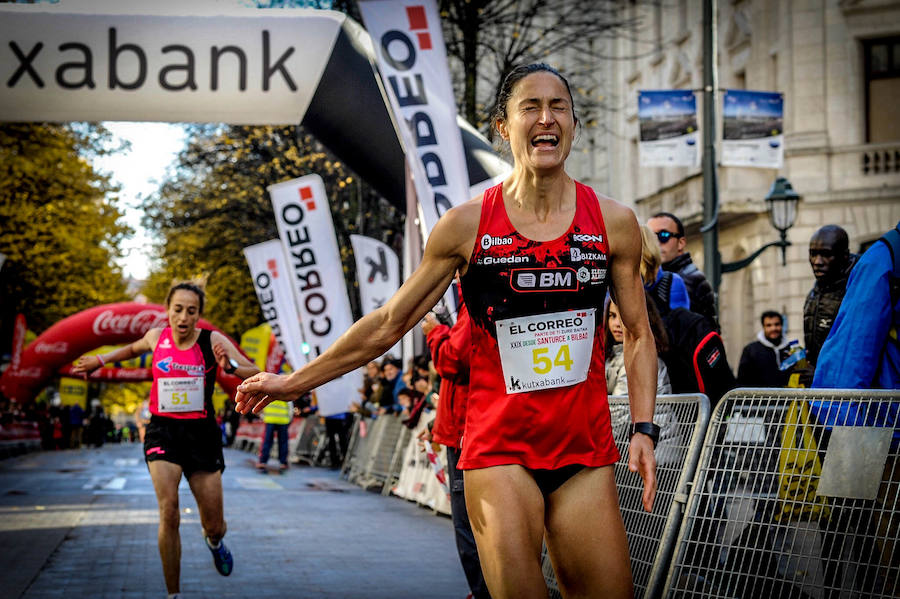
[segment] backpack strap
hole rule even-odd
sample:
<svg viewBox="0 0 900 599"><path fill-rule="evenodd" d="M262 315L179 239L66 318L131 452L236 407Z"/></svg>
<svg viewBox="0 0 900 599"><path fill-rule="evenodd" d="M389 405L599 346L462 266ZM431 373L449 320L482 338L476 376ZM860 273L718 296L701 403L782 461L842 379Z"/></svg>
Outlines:
<svg viewBox="0 0 900 599"><path fill-rule="evenodd" d="M654 295L656 300L657 305L661 314L667 313L671 310L670 301L670 296L673 280L673 273L666 271L664 271L654 291Z"/></svg>

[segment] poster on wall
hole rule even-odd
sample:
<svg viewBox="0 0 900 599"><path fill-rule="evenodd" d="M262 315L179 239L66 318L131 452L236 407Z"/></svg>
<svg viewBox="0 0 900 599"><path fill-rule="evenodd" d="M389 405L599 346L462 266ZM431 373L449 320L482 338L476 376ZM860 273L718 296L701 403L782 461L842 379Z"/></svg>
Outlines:
<svg viewBox="0 0 900 599"><path fill-rule="evenodd" d="M640 131L639 158L639 166L699 166L699 143L695 94L690 90L643 90L638 92L638 114Z"/></svg>
<svg viewBox="0 0 900 599"><path fill-rule="evenodd" d="M783 166L783 93L741 90L725 90L723 102L723 136L721 165L726 166L739 166L777 169Z"/></svg>

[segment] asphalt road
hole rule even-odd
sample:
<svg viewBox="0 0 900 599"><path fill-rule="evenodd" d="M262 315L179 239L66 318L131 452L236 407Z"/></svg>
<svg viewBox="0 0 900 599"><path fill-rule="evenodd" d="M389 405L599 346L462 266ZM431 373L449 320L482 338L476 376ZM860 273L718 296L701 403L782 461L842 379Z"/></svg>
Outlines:
<svg viewBox="0 0 900 599"><path fill-rule="evenodd" d="M182 595L187 598L396 598L463 599L468 591L456 553L451 520L402 499L367 492L341 479L337 472L297 465L284 475L256 473L249 454L226 448L226 470L223 477L228 534L225 539L235 558L234 574L226 578L218 575L203 541L195 502L184 479L180 488L182 555ZM138 443L87 449L33 453L0 462L0 598L42 599L47 598L162 598L166 596L156 542L158 517L154 491Z"/></svg>

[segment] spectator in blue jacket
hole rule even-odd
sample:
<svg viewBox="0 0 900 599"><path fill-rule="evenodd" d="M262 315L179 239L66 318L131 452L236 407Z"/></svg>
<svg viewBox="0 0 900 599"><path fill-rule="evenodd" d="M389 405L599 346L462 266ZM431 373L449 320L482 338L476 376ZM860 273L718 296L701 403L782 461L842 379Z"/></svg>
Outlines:
<svg viewBox="0 0 900 599"><path fill-rule="evenodd" d="M690 301L688 291L684 281L680 275L674 272L663 271L661 252L654 233L647 225L641 225L642 249L640 272L647 295L653 299L660 313L664 317L672 310L680 307L690 310Z"/></svg>
<svg viewBox="0 0 900 599"><path fill-rule="evenodd" d="M894 257L890 246L882 241L876 241L862 256L850 274L846 294L817 361L813 382L814 388L900 389L900 345L897 334L900 318L900 298L892 297L892 283L896 286L899 273L895 264L900 264L900 256Z"/></svg>

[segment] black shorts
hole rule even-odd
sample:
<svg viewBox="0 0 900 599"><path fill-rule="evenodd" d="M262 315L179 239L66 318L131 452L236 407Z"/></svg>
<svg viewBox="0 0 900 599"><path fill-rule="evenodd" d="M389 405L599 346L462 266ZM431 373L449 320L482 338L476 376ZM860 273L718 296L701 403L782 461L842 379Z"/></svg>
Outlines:
<svg viewBox="0 0 900 599"><path fill-rule="evenodd" d="M167 418L153 415L146 429L144 444L145 459L147 463L157 460L167 461L181 466L187 479L196 471L215 472L222 472L225 468L222 445L222 432L214 419L208 418L192 420Z"/></svg>

